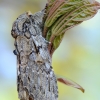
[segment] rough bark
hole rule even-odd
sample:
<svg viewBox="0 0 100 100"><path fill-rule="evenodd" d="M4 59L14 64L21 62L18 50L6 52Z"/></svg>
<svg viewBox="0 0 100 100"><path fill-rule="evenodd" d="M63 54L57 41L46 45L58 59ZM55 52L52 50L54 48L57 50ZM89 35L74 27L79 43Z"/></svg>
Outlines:
<svg viewBox="0 0 100 100"><path fill-rule="evenodd" d="M14 53L17 57L17 61L18 65L17 70L17 87L19 98L21 100L57 100L58 98L58 91L57 80L51 65L52 61L51 61L52 59L48 48L49 42L42 37L43 28L44 26L43 19L44 11L40 11L40 12L33 14L32 14L29 12L23 14L19 16L13 25L11 34L15 39L15 48Z"/></svg>

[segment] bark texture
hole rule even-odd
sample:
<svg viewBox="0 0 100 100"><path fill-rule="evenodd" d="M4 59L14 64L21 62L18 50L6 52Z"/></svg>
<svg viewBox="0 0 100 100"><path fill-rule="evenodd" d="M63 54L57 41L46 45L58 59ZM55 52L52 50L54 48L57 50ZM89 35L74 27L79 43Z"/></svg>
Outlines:
<svg viewBox="0 0 100 100"><path fill-rule="evenodd" d="M14 42L15 48L14 53L17 57L17 61L18 65L17 70L17 87L19 98L21 100L57 100L58 98L58 93L57 80L51 65L51 57L48 48L49 42L42 37L44 24L43 21L44 11L40 11L40 12L33 14L32 14L29 12L23 14L19 16L13 25L11 34L15 39L15 44Z"/></svg>

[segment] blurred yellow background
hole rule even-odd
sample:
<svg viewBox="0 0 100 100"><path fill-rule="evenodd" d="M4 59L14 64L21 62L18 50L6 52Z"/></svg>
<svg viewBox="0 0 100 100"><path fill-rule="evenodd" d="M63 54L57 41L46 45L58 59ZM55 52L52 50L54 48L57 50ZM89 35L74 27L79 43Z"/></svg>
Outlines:
<svg viewBox="0 0 100 100"><path fill-rule="evenodd" d="M62 42L60 46L56 51L53 56L53 66L55 73L65 77L67 77L76 82L80 84L85 89L85 93L84 94L80 91L71 87L66 86L60 83L58 83L59 91L59 100L100 100L100 10L95 17L90 20L84 22L78 26L74 27L74 28L67 31ZM12 24L20 14L30 10L33 13L43 9L45 5L47 0L0 0L0 100L18 100L16 85L16 57L13 53L14 47L14 40L11 35L11 32Z"/></svg>

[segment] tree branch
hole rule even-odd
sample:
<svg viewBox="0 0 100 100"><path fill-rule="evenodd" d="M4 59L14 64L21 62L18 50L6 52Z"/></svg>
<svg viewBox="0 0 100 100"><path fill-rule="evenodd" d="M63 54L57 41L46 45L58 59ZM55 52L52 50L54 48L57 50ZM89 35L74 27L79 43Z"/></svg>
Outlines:
<svg viewBox="0 0 100 100"><path fill-rule="evenodd" d="M11 33L14 39L15 39L15 44L14 42L15 48L14 53L17 57L17 61L18 65L17 70L17 87L19 98L21 100L57 100L58 98L58 94L57 78L58 80L58 81L70 86L77 88L84 92L84 89L79 85L74 82L64 78L56 77L52 68L52 55L56 49L57 49L61 42L64 35L67 30L81 23L86 20L92 18L97 12L99 8L100 10L100 3L99 3L94 0L93 1L95 2L93 2L86 0L48 0L48 2L44 10L41 11L34 14L30 13L32 12L27 12L19 16L14 23L12 29Z"/></svg>

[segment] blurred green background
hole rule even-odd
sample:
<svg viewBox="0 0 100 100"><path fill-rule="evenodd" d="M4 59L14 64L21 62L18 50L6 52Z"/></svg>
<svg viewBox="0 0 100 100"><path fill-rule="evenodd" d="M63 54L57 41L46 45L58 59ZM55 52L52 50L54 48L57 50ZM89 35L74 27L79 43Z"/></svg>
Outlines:
<svg viewBox="0 0 100 100"><path fill-rule="evenodd" d="M80 91L71 87L66 86L60 83L58 83L59 91L59 100L100 100L100 10L95 17L90 20L84 22L78 26L74 27L74 28L67 31L62 42L60 46L56 51L53 56L53 67L56 74L67 77L83 86L85 90L84 94ZM47 0L0 0L0 100L18 100L16 85L16 57L12 52L14 49L14 40L11 36L11 32L12 24L17 17L24 12L29 11L29 10L33 13L43 9L45 5Z"/></svg>

